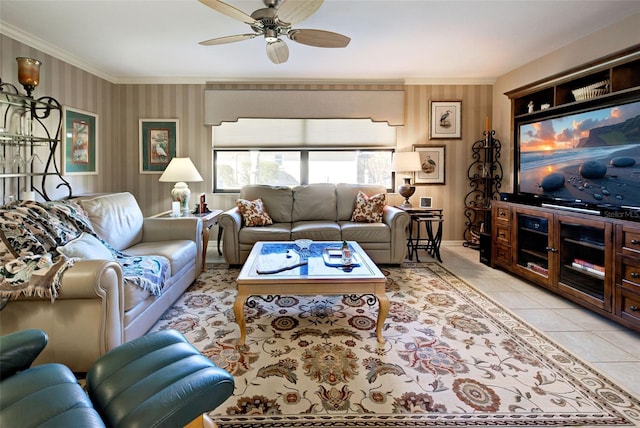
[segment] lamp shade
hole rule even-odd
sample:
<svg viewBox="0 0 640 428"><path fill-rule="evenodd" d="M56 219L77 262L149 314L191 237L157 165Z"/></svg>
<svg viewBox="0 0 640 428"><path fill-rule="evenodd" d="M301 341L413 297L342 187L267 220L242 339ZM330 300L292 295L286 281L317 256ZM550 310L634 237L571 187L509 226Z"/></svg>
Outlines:
<svg viewBox="0 0 640 428"><path fill-rule="evenodd" d="M420 157L418 152L397 152L393 154L392 163L392 170L398 172L408 172L417 171L421 170L421 164Z"/></svg>
<svg viewBox="0 0 640 428"><path fill-rule="evenodd" d="M203 181L203 179L189 157L173 157L158 181L162 182L198 182Z"/></svg>

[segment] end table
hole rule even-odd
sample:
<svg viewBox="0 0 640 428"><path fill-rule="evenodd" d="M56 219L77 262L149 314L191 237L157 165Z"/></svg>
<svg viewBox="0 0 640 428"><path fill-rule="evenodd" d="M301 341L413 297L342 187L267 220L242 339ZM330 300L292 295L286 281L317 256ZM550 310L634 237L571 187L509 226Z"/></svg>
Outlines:
<svg viewBox="0 0 640 428"><path fill-rule="evenodd" d="M410 215L410 220L408 228L407 249L408 247L408 259L413 260L414 253L417 262L419 262L418 249L424 249L434 258L441 262L440 247L442 236L443 210L438 208L428 208L412 207L394 206L406 212ZM425 239L420 238L420 228L424 222L427 234ZM414 226L416 229L416 238L413 237ZM434 233L433 223L436 223L436 228Z"/></svg>

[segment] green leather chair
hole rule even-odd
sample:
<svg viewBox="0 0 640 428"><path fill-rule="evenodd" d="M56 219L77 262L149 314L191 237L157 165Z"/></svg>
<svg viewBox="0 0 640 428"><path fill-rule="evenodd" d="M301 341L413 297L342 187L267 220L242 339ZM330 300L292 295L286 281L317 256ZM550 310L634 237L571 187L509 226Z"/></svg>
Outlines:
<svg viewBox="0 0 640 428"><path fill-rule="evenodd" d="M0 337L0 427L83 427L171 427L194 426L212 424L204 414L220 405L234 392L234 379L229 373L217 367L200 353L177 331L167 330L148 334L111 350L99 358L86 374L86 393L69 368L61 364L53 363L30 367L33 361L47 344L46 332L34 329L21 331Z"/></svg>

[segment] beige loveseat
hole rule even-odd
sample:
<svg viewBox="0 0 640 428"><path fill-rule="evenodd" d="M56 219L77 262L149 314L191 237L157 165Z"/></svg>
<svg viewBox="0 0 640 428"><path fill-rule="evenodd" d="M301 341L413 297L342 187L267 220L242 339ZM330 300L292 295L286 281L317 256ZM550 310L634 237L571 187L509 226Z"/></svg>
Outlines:
<svg viewBox="0 0 640 428"><path fill-rule="evenodd" d="M242 220L242 216L237 206L219 215L219 224L222 229L223 254L226 262L233 265L242 264L247 258L254 244L259 241L286 241L304 238L320 241L356 241L377 264L399 264L404 260L406 253L406 230L409 220L408 213L389 205L384 206L382 222L372 223L350 221L356 202L356 196L360 190L368 196L387 192L384 186L322 183L299 186L293 188L262 185L251 185L242 187L239 198L249 200L262 199L265 209L273 221L273 225L246 227Z"/></svg>
<svg viewBox="0 0 640 428"><path fill-rule="evenodd" d="M66 365L76 372L85 372L99 356L121 344L145 334L171 305L201 273L202 223L198 218L163 219L159 218L144 218L135 198L129 193L117 193L88 198L80 198L79 203L88 215L94 231L115 249L130 255L160 255L169 259L169 270L160 294L156 296L134 285L123 283L123 268L115 260L86 259L78 261L63 272L59 294L54 301L35 297L12 300L0 311L0 335L29 328L43 329L49 337L49 344L38 359L38 363L55 361Z"/></svg>

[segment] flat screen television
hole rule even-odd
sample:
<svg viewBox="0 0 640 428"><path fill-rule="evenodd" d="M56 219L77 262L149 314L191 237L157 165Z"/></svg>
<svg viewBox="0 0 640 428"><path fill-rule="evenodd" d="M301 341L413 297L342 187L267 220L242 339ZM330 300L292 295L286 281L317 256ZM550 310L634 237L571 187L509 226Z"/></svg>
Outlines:
<svg viewBox="0 0 640 428"><path fill-rule="evenodd" d="M613 106L595 108L587 111L554 117L532 122L517 124L515 166L518 173L514 185L515 192L518 196L555 204L574 207L640 210L640 101L633 101Z"/></svg>

